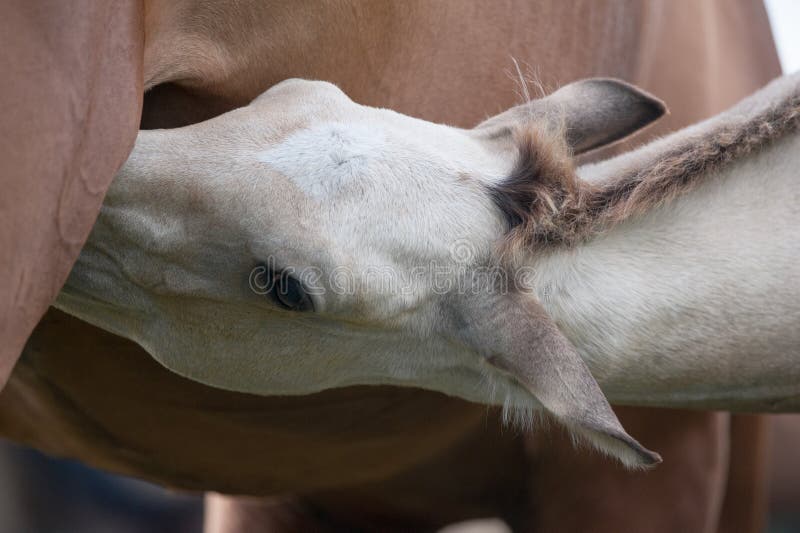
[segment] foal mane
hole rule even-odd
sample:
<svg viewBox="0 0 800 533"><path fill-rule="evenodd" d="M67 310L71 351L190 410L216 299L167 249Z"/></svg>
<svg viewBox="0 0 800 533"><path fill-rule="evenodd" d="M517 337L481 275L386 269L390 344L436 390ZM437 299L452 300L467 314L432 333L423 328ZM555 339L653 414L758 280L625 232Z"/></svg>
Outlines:
<svg viewBox="0 0 800 533"><path fill-rule="evenodd" d="M506 179L490 188L492 199L504 216L509 228L503 247L506 252L553 244L570 246L587 239L631 217L668 203L698 186L705 177L741 158L756 152L773 141L800 128L800 92L742 122L721 125L711 131L685 137L646 163L600 183L588 183L577 176L572 157L562 132L551 132L536 123L517 131L518 157L515 169Z"/></svg>

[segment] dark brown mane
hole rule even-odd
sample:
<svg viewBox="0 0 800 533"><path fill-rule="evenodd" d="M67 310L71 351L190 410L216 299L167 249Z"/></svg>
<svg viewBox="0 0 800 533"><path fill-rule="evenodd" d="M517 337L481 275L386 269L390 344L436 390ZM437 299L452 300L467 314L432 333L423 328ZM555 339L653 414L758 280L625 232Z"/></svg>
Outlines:
<svg viewBox="0 0 800 533"><path fill-rule="evenodd" d="M507 179L491 188L492 198L507 220L509 228L505 246L511 249L551 244L572 245L635 215L644 213L691 190L702 182L703 178L733 161L753 153L775 140L800 128L800 94L795 96L740 124L724 124L714 131L687 138L646 164L602 183L591 184L577 178L568 148L560 136L544 133L531 127L518 135L519 155L515 170Z"/></svg>
<svg viewBox="0 0 800 533"><path fill-rule="evenodd" d="M548 132L543 129L532 127L517 133L516 141L519 147L518 161L513 172L510 176L490 189L493 200L505 217L509 227L508 244L513 246L552 243L572 243L583 230L588 212L586 201L585 186L577 177L570 152L563 135Z"/></svg>

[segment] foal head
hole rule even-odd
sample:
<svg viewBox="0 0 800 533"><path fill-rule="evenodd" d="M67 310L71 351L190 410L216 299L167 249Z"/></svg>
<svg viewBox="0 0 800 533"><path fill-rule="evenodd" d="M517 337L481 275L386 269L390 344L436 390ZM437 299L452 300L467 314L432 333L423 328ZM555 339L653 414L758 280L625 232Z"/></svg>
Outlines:
<svg viewBox="0 0 800 533"><path fill-rule="evenodd" d="M274 86L246 107L183 129L141 131L134 150L112 186L91 237L57 305L93 323L135 340L173 371L216 387L262 394L300 394L357 384L385 384L421 387L483 403L502 404L524 421L535 411L546 412L592 444L630 465L650 465L659 459L625 433L581 358L537 302L516 253L554 244L570 245L591 226L591 191L574 173L572 156L618 140L656 119L665 110L659 100L614 79L574 82L549 96L511 109L468 130L425 122L387 110L357 105L331 83L290 80Z"/></svg>

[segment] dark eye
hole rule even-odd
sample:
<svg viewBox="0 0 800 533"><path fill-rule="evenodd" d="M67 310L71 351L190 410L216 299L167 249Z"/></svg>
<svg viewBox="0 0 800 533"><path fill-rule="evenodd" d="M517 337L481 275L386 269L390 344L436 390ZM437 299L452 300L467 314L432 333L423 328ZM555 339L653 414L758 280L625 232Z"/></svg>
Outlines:
<svg viewBox="0 0 800 533"><path fill-rule="evenodd" d="M313 303L311 299L305 291L301 283L295 278L285 272L279 272L274 274L271 294L278 305L288 310L299 311L313 311Z"/></svg>

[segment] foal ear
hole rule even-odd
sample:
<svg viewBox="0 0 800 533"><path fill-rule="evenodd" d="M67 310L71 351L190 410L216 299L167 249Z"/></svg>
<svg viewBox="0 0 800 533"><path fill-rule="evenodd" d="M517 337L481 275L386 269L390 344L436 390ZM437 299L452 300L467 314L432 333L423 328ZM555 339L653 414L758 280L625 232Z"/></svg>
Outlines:
<svg viewBox="0 0 800 533"><path fill-rule="evenodd" d="M624 81L607 78L592 78L574 82L564 86L548 96L510 109L478 125L475 130L485 131L489 136L496 137L525 126L532 120L545 121L552 129L563 129L569 144L575 154L583 153L618 141L649 125L667 112L665 104L658 98Z"/></svg>
<svg viewBox="0 0 800 533"><path fill-rule="evenodd" d="M625 432L597 383L579 354L533 297L523 293L490 295L481 298L463 297L459 312L460 338L485 358L489 365L506 374L523 386L547 412L568 429L572 435L620 461L629 468L647 467L662 462L659 455L645 448Z"/></svg>

